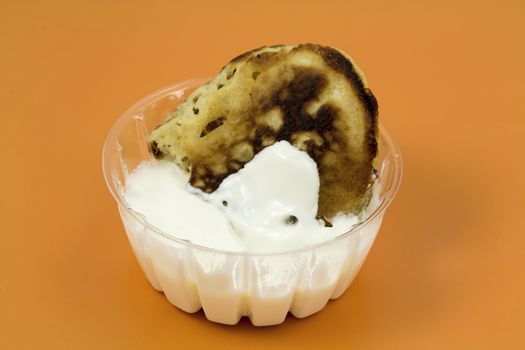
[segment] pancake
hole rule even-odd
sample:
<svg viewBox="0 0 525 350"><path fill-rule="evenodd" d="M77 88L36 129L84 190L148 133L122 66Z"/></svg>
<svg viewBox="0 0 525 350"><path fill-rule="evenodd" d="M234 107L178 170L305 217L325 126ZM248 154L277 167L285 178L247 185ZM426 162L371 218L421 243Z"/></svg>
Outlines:
<svg viewBox="0 0 525 350"><path fill-rule="evenodd" d="M282 45L258 48L240 55L229 62L214 79L197 89L169 115L165 122L152 132L149 139L151 151L155 157L171 160L190 173L190 185L209 193L216 190L224 178L240 169L264 148L283 140L308 153L316 163L319 171L320 183L318 217L329 219L340 213L358 213L369 199L373 168L372 163L377 153L377 102L367 85L366 78L349 56L336 49L312 44L294 45Z"/></svg>

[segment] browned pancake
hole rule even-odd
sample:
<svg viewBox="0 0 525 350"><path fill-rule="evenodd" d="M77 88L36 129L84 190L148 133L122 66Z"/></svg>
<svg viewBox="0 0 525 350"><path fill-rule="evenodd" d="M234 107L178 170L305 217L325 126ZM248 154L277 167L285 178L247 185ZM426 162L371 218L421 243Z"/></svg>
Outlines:
<svg viewBox="0 0 525 350"><path fill-rule="evenodd" d="M228 175L236 172L264 148L283 139L309 154L316 162L320 174L319 216L329 218L339 213L358 212L367 200L367 189L371 182L372 162L377 152L377 101L367 86L364 76L348 56L333 48L310 44L295 46L276 46L259 48L236 57L212 80L199 88L168 117L166 122L153 131L150 137L151 148L156 158L169 158L191 173L190 184L207 192L213 192Z"/></svg>

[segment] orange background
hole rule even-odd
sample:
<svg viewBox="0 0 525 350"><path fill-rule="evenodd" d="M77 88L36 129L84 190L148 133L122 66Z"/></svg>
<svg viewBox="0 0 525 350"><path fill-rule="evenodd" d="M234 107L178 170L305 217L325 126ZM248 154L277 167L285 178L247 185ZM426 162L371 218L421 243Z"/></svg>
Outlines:
<svg viewBox="0 0 525 350"><path fill-rule="evenodd" d="M525 148L525 3L521 1L431 1L328 1L221 1L150 1L2 1L0 8L0 90L2 162L0 208L2 223L0 234L0 349L123 349L192 347L268 349L272 348L441 349L524 349L525 287L525 202L523 152ZM137 100L155 89L190 77L212 75L233 56L263 44L314 42L338 47L351 54L366 74L380 105L380 117L398 141L404 154L405 172L400 192L386 215L383 227L364 267L346 294L309 319L297 320L290 316L282 326L255 329L246 319L236 326L222 326L206 321L202 313L188 315L175 308L149 286L130 249L113 200L105 186L101 170L101 148L107 132L119 115Z"/></svg>

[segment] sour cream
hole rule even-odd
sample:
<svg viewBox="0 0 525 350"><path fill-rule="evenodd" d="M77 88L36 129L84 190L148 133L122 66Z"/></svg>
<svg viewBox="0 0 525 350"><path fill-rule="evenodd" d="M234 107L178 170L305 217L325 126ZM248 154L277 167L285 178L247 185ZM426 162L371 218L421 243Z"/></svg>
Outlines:
<svg viewBox="0 0 525 350"><path fill-rule="evenodd" d="M218 189L211 194L207 194L190 186L188 182L188 176L174 164L164 161L154 161L142 163L127 179L125 198L131 208L145 216L147 221L166 233L202 246L230 251L275 252L299 248L331 239L349 229L358 222L358 217L351 215L341 215L333 219L333 227L326 227L323 221L316 218L317 213L320 181L316 164L307 153L299 150L286 141L280 141L262 150L240 170L224 179Z"/></svg>

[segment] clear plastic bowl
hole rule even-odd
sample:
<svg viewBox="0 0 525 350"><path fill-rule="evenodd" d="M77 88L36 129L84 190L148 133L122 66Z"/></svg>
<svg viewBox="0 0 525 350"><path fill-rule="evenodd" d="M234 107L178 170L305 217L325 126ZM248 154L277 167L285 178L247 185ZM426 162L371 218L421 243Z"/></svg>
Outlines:
<svg viewBox="0 0 525 350"><path fill-rule="evenodd" d="M254 325L261 326L280 324L284 321L288 312L301 319L322 310L329 300L339 298L350 285L364 261L376 236L386 209L398 190L402 174L402 159L398 148L386 129L380 125L379 152L376 167L381 185L378 206L367 218L347 232L329 241L299 249L270 254L229 252L196 245L187 240L177 238L177 232L164 232L147 222L144 216L130 208L123 196L127 176L141 161L153 159L146 144L147 135L163 121L168 113L208 79L192 79L166 87L142 99L125 112L111 128L103 147L103 171L107 185L116 201L127 235L137 259L148 280L155 289L163 292L169 301L181 310L192 313L202 309L209 320L220 323L234 325L244 316L248 316Z"/></svg>

